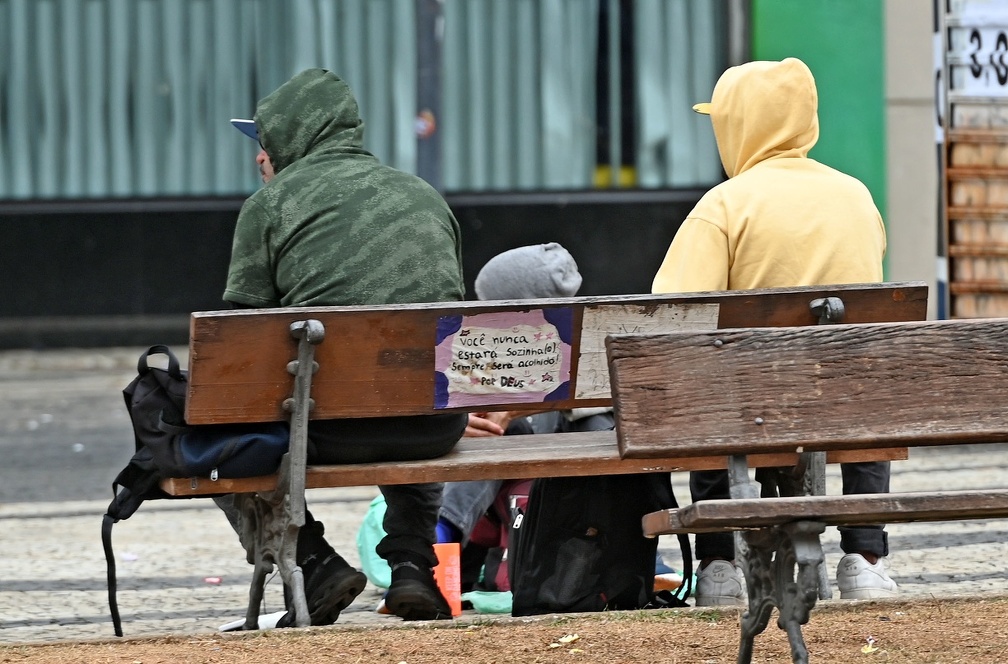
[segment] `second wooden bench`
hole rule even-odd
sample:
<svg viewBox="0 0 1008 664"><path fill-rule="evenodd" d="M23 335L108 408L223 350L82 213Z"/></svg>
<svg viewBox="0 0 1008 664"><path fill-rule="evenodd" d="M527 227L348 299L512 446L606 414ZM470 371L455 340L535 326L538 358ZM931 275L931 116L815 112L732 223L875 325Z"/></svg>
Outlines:
<svg viewBox="0 0 1008 664"><path fill-rule="evenodd" d="M922 446L1008 442L1008 319L997 319L767 329L745 328L710 332L611 337L608 342L620 446L624 457L642 460L654 456L706 457L716 452L729 457L732 500L710 500L645 516L642 525L647 535L737 531L736 554L747 581L750 605L742 620L739 662L750 662L754 637L764 630L775 606L779 612L778 625L787 631L796 663L809 659L801 630L821 593L822 550L819 537L826 527L1008 517L1008 487L948 487L936 480L934 492L764 497L749 475L754 455L777 453L863 451Z"/></svg>

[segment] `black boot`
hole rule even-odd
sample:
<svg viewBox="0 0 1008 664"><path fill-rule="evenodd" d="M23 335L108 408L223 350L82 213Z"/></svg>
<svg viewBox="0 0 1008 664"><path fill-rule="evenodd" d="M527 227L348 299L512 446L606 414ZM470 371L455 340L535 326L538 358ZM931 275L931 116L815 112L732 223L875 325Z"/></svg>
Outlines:
<svg viewBox="0 0 1008 664"><path fill-rule="evenodd" d="M389 560L392 570L391 583L385 598L385 605L390 612L406 620L435 620L452 618L451 608L435 582L431 567L419 557Z"/></svg>
<svg viewBox="0 0 1008 664"><path fill-rule="evenodd" d="M366 576L348 564L323 538L324 526L319 522L312 520L300 529L296 557L296 561L302 570L311 625L329 625L337 620L341 611L349 605L366 587ZM285 600L288 611L277 623L278 628L295 625L295 615L289 590L285 586Z"/></svg>

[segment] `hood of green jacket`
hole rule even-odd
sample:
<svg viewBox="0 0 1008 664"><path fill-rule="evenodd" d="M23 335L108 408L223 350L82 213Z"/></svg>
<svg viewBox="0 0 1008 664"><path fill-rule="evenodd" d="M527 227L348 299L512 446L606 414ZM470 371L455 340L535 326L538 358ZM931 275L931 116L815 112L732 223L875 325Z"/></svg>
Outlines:
<svg viewBox="0 0 1008 664"><path fill-rule="evenodd" d="M254 118L261 144L269 156L275 173L279 173L296 161L312 153L329 149L359 151L363 150L363 124L355 97L346 83L330 71L317 68L302 71L259 102Z"/></svg>

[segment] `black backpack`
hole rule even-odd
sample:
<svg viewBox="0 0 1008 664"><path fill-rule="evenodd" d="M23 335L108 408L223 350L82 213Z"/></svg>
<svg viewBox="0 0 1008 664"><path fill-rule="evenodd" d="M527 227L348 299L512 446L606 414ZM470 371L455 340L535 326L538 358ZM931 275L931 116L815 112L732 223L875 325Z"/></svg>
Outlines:
<svg viewBox="0 0 1008 664"><path fill-rule="evenodd" d="M167 345L154 345L141 355L138 362L138 374L122 392L134 430L135 453L113 481L113 498L103 518L102 539L106 559L109 603L116 636L123 636L116 598L116 570L110 532L114 523L130 517L145 500L172 497L160 490L160 481L167 477L193 477L202 476L230 478L271 474L276 470L289 444L289 430L285 423L273 423L191 427L185 424L184 413L188 373L181 369L177 358ZM158 354L166 355L168 362L167 369L151 367L147 359Z"/></svg>
<svg viewBox="0 0 1008 664"><path fill-rule="evenodd" d="M668 472L628 475L546 478L535 480L531 488L526 511L516 517L513 525L508 565L513 598L512 616L520 616L559 612L579 612L676 606L685 606L691 588L692 560L688 537L679 536L684 566L684 587L674 594L666 591L656 596L653 588L658 539L643 537L641 523L644 514L677 506Z"/></svg>

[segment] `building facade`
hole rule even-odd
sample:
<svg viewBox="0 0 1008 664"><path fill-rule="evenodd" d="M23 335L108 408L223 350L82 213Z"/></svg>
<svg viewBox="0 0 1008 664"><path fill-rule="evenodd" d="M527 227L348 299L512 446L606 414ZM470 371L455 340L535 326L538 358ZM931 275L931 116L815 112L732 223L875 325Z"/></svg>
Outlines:
<svg viewBox="0 0 1008 664"><path fill-rule="evenodd" d="M0 108L0 221L5 239L0 252L10 285L0 297L0 346L147 343L185 339L188 311L219 308L233 225L242 201L258 184L253 145L230 127L228 118L251 117L256 101L303 67L324 66L344 76L360 100L367 147L386 163L417 173L442 190L462 224L466 275L470 281L483 263L500 251L525 243L559 241L572 251L585 277L585 294L644 292L682 218L703 193L723 177L708 120L691 112L692 103L707 99L720 72L734 63L796 55L808 61L820 86L823 137L812 156L865 180L884 215L889 235L887 278L936 280L938 188L935 155L933 16L913 0L492 0L0 0Z"/></svg>

